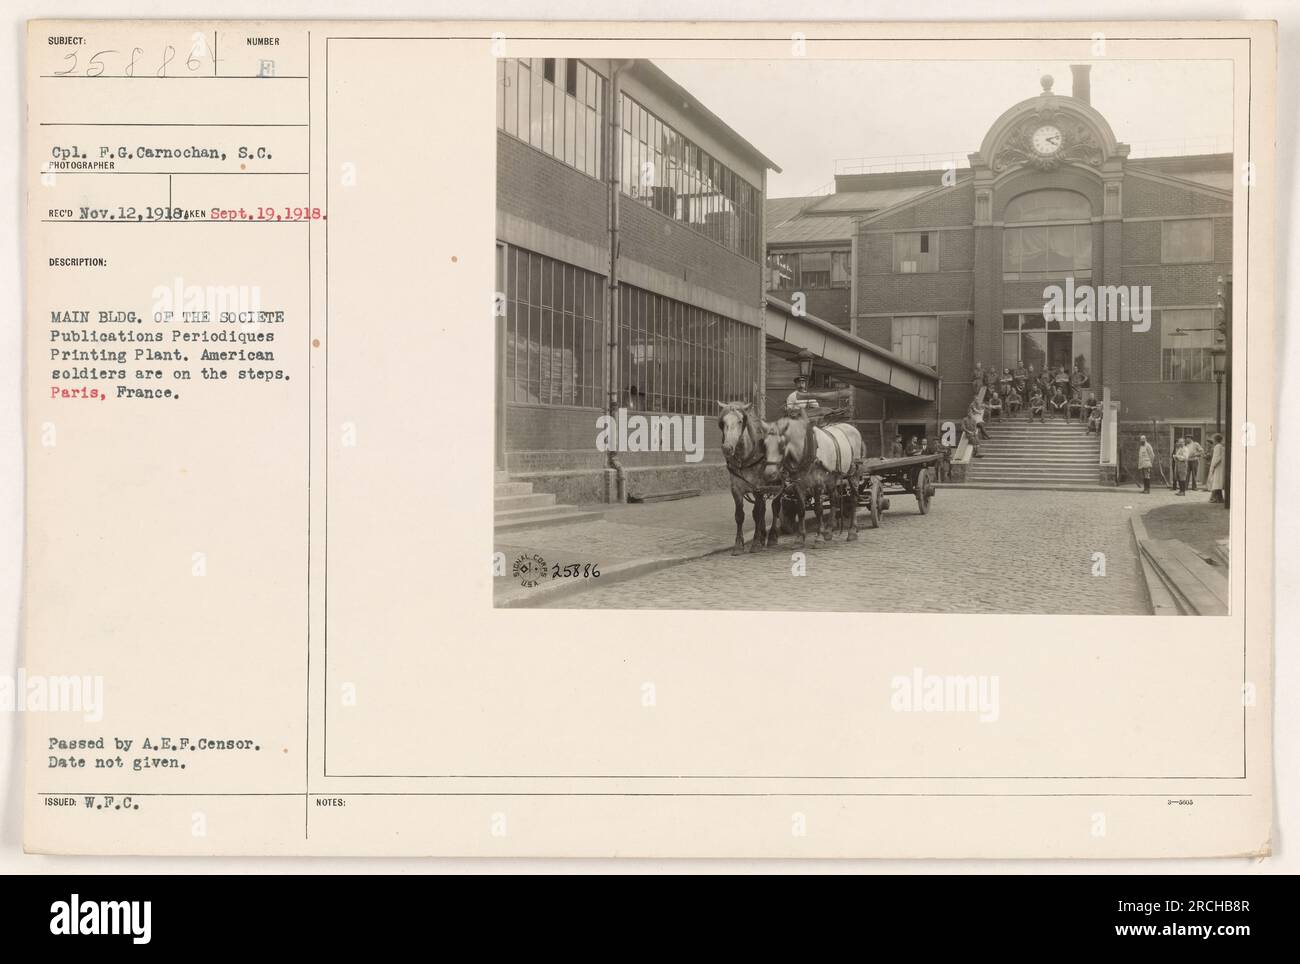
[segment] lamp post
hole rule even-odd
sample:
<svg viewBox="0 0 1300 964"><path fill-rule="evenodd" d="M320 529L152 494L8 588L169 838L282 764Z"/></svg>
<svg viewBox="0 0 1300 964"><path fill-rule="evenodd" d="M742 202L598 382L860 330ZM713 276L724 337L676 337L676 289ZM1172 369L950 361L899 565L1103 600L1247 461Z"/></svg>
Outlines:
<svg viewBox="0 0 1300 964"><path fill-rule="evenodd" d="M1222 433L1222 393L1226 369L1227 352L1225 348L1217 347L1211 350L1213 373L1216 384L1216 433Z"/></svg>
<svg viewBox="0 0 1300 964"><path fill-rule="evenodd" d="M815 356L809 351L805 349L800 351L797 357L798 368L800 376L809 380L810 388L812 383L811 379L813 367L813 363Z"/></svg>
<svg viewBox="0 0 1300 964"><path fill-rule="evenodd" d="M1230 509L1231 456L1235 444L1232 435L1232 327L1232 274L1218 276L1216 280L1216 303L1215 320L1218 331L1218 353L1214 359L1216 381L1223 386L1223 408L1228 430L1225 440L1223 456L1223 509Z"/></svg>

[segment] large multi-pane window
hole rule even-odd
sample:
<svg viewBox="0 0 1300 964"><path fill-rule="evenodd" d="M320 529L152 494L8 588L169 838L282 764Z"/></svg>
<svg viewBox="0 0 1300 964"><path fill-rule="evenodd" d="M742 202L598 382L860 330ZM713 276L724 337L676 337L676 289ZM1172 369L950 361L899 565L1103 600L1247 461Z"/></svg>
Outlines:
<svg viewBox="0 0 1300 964"><path fill-rule="evenodd" d="M1071 190L1045 189L1020 195L1009 202L1004 213L1003 246L1003 280L1035 280L1065 278L1090 278L1092 267L1091 207L1087 198Z"/></svg>
<svg viewBox="0 0 1300 964"><path fill-rule="evenodd" d="M716 401L750 399L759 379L761 349L760 330L709 311L627 285L620 286L619 381L622 404L632 409L696 415L716 414Z"/></svg>
<svg viewBox="0 0 1300 964"><path fill-rule="evenodd" d="M507 402L604 408L603 348L605 339L604 277L580 268L520 248L504 248L504 280L506 297L505 398Z"/></svg>
<svg viewBox="0 0 1300 964"><path fill-rule="evenodd" d="M1064 368L1068 373L1076 367L1085 373L1091 373L1091 321L1071 317L1061 320L1049 320L1040 312L1026 313L1007 313L1003 315L1003 367L1013 368L1019 365L1037 372L1047 369Z"/></svg>
<svg viewBox="0 0 1300 964"><path fill-rule="evenodd" d="M559 58L503 58L498 61L497 120L498 128L574 168L597 179L602 176L602 115L606 80L580 60Z"/></svg>
<svg viewBox="0 0 1300 964"><path fill-rule="evenodd" d="M792 289L804 290L821 288L850 287L852 274L850 249L838 250L779 252L768 253L767 262L767 290Z"/></svg>
<svg viewBox="0 0 1300 964"><path fill-rule="evenodd" d="M1212 221L1208 219L1191 219L1187 220L1174 220L1162 222L1162 262L1167 264L1172 263L1203 263L1213 261Z"/></svg>
<svg viewBox="0 0 1300 964"><path fill-rule="evenodd" d="M1219 342L1218 334L1214 327L1214 311L1207 309L1164 309L1160 310L1161 332L1161 377L1162 381L1197 382L1213 381L1213 350Z"/></svg>
<svg viewBox="0 0 1300 964"><path fill-rule="evenodd" d="M743 256L758 262L760 255L759 221L760 191L624 93L621 103L622 134L620 182L624 193Z"/></svg>
<svg viewBox="0 0 1300 964"><path fill-rule="evenodd" d="M1047 342L1046 321L1041 313L1027 314L1007 314L1003 316L1003 367L1014 367L1018 364L1027 369L1032 367L1035 372L1042 372L1047 366Z"/></svg>
<svg viewBox="0 0 1300 964"><path fill-rule="evenodd" d="M892 349L895 354L908 361L937 369L938 359L938 320L936 316L901 316L892 318Z"/></svg>

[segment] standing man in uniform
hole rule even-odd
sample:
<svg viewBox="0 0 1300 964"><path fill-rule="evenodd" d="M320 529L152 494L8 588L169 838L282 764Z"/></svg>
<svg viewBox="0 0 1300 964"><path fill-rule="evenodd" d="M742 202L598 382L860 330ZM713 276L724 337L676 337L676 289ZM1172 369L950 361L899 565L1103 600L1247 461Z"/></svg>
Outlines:
<svg viewBox="0 0 1300 964"><path fill-rule="evenodd" d="M978 458L982 456L979 450L979 434L982 426L977 420L974 412L968 411L961 424L964 435L969 438L972 446L973 457Z"/></svg>
<svg viewBox="0 0 1300 964"><path fill-rule="evenodd" d="M1176 484L1176 494L1180 496L1186 496L1188 473L1188 465L1186 443L1188 439L1179 439L1172 457L1173 459L1174 476Z"/></svg>
<svg viewBox="0 0 1300 964"><path fill-rule="evenodd" d="M1189 488L1193 491L1197 490L1200 462L1205 452L1200 443L1189 437L1186 441Z"/></svg>
<svg viewBox="0 0 1300 964"><path fill-rule="evenodd" d="M1138 454L1138 467L1143 487L1143 492L1149 494L1150 488L1151 472L1155 455L1154 450L1147 440L1145 435L1141 435L1139 439Z"/></svg>

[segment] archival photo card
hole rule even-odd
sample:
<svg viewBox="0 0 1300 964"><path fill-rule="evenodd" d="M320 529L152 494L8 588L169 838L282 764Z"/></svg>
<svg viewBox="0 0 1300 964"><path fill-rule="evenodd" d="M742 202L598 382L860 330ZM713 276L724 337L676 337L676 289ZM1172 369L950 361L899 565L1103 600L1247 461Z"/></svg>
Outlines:
<svg viewBox="0 0 1300 964"><path fill-rule="evenodd" d="M671 857L1109 858L1267 856L1272 845L1275 29L1271 23L601 23L31 21L27 41L26 561L21 671L0 687L26 725L25 848L43 854Z"/></svg>

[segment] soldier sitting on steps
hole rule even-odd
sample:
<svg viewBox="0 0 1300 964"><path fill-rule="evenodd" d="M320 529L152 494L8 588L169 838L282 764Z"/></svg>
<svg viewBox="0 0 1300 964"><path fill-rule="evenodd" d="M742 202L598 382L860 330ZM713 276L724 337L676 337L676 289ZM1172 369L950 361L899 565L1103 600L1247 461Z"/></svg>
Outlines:
<svg viewBox="0 0 1300 964"><path fill-rule="evenodd" d="M1068 401L1063 391L1062 387L1058 385L1049 402L1048 406L1051 413L1054 417L1067 418Z"/></svg>
<svg viewBox="0 0 1300 964"><path fill-rule="evenodd" d="M986 397L987 416L991 419L995 418L1000 420L1003 409L1003 402L997 391L990 389Z"/></svg>
<svg viewBox="0 0 1300 964"><path fill-rule="evenodd" d="M1039 387L1035 385L1029 404L1029 419L1031 423L1036 416L1041 421L1045 421L1045 401L1042 393Z"/></svg>
<svg viewBox="0 0 1300 964"><path fill-rule="evenodd" d="M1067 417L1070 418L1077 414L1082 422L1084 419L1084 403L1081 389L1076 388L1072 390L1067 409Z"/></svg>
<svg viewBox="0 0 1300 964"><path fill-rule="evenodd" d="M1014 384L1004 400L1004 406L1007 414L1011 415L1019 412L1022 407L1022 396Z"/></svg>

